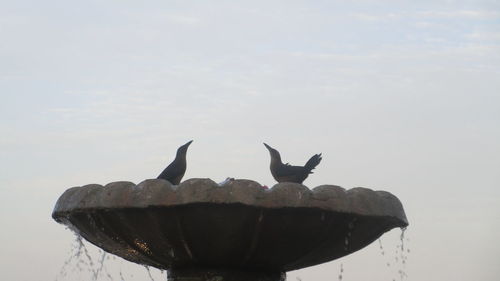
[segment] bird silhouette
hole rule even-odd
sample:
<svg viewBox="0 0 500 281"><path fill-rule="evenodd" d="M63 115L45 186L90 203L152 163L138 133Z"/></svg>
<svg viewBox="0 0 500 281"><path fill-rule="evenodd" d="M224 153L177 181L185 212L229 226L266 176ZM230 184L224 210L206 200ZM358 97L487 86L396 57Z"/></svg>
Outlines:
<svg viewBox="0 0 500 281"><path fill-rule="evenodd" d="M271 173L274 179L278 182L287 182L302 183L308 176L308 175L313 173L312 170L319 164L322 159L321 154L316 154L311 157L304 166L292 166L287 163L285 164L282 163L280 153L275 149L264 143L265 147L269 150L271 158L270 167Z"/></svg>
<svg viewBox="0 0 500 281"><path fill-rule="evenodd" d="M177 149L176 156L172 163L169 164L161 173L158 177L158 179L164 179L175 185L178 185L185 173L187 164L186 161L186 156L187 150L189 146L193 141L193 139Z"/></svg>

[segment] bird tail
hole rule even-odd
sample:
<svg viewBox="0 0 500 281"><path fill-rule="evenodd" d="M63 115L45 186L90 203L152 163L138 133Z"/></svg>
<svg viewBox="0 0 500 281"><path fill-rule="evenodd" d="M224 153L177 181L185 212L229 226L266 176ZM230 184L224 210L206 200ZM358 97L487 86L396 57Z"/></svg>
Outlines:
<svg viewBox="0 0 500 281"><path fill-rule="evenodd" d="M321 153L320 154L316 154L310 158L307 162L304 167L306 168L309 174L313 172L312 171L321 161L322 160Z"/></svg>

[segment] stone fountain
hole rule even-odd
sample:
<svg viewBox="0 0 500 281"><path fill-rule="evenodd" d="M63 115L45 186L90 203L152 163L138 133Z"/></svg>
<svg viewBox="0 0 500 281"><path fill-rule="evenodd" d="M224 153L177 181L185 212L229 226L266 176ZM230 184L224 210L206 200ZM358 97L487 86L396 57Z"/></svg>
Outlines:
<svg viewBox="0 0 500 281"><path fill-rule="evenodd" d="M298 183L281 183L265 190L259 183L249 180L235 180L221 186L209 179L189 179L177 186L161 179L149 179L137 185L130 182L114 182L103 186L95 184L70 188L58 199L52 215L56 221L68 226L87 240L106 251L132 262L168 271L168 281L284 281L286 272L331 261L354 252L368 245L386 232L397 227L406 227L408 223L401 202L393 195L384 191L375 191L365 188L355 188L348 190L332 185L322 185L311 189Z"/></svg>

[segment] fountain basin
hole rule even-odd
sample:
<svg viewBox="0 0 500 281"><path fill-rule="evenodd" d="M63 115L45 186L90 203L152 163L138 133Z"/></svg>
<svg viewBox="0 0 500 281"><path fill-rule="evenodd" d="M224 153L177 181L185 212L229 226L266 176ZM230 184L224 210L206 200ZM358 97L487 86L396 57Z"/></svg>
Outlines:
<svg viewBox="0 0 500 281"><path fill-rule="evenodd" d="M330 261L352 253L368 245L390 229L397 227L406 227L408 223L401 202L393 195L384 191L375 191L365 188L355 188L348 190L332 185L322 185L311 190L304 185L293 183L280 183L267 190L258 183L250 180L235 180L221 186L209 179L190 179L175 187L163 179L149 179L137 185L130 182L115 182L104 186L93 184L69 189L58 199L52 215L56 221L68 226L87 240L108 252L135 263L169 270L172 280L208 280L213 277L199 277L214 272L215 276L241 276L224 278L219 280L245 280L240 277L260 273L260 277L247 280L283 280L284 272L298 269Z"/></svg>

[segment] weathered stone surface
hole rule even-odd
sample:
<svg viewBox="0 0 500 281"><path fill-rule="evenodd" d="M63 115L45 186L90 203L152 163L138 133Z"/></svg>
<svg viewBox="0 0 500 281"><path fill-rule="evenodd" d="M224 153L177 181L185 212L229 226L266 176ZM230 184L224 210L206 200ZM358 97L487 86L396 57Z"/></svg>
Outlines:
<svg viewBox="0 0 500 281"><path fill-rule="evenodd" d="M404 227L408 224L401 202L393 195L384 191L375 191L365 188L355 188L348 190L332 185L322 185L311 190L304 185L293 183L281 183L265 190L259 183L248 180L235 180L221 186L209 179L189 179L177 186L172 185L167 181L159 179L149 179L137 185L129 182L117 182L102 186L96 184L70 188L57 201L53 214L55 220L71 227L93 244L133 262L171 270L183 276L191 274L184 268L223 268L222 272L273 272L277 274L329 261L347 255L364 247L394 227ZM349 241L345 244L346 236Z"/></svg>

